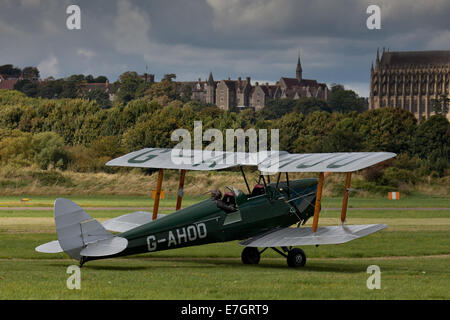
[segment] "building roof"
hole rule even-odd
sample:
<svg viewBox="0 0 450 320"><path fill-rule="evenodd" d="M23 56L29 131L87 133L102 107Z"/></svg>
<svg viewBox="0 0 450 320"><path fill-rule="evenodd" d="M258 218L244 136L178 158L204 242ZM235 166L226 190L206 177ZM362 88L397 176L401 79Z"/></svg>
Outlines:
<svg viewBox="0 0 450 320"><path fill-rule="evenodd" d="M315 80L306 79L302 79L300 83L300 87L301 86L318 87L319 85L319 83Z"/></svg>
<svg viewBox="0 0 450 320"><path fill-rule="evenodd" d="M327 85L323 83L319 83L315 80L307 79L303 79L299 82L296 78L288 78L282 77L279 82L283 81L286 85L287 88L302 87L315 87L313 88L323 87Z"/></svg>
<svg viewBox="0 0 450 320"><path fill-rule="evenodd" d="M247 84L247 80L237 79L239 80L235 81L236 90L242 91L246 88ZM249 82L250 86L252 85Z"/></svg>
<svg viewBox="0 0 450 320"><path fill-rule="evenodd" d="M280 82L283 80L287 87L289 87L298 86L299 84L298 79L296 78L291 78L281 77Z"/></svg>
<svg viewBox="0 0 450 320"><path fill-rule="evenodd" d="M193 93L194 92L204 92L209 85L210 84L206 81L201 81L200 79L197 81L188 81L176 82L177 86L176 86L178 94L179 93L183 92L186 87L186 86L190 86ZM214 83L217 83L215 80Z"/></svg>
<svg viewBox="0 0 450 320"><path fill-rule="evenodd" d="M244 90L247 84L247 80L222 80L223 83L231 90L237 91L241 90L240 91Z"/></svg>
<svg viewBox="0 0 450 320"><path fill-rule="evenodd" d="M253 95L256 90L261 90L266 96L270 96L270 94L269 87L267 85L263 85L255 84L257 85L253 86L250 92L250 95Z"/></svg>
<svg viewBox="0 0 450 320"><path fill-rule="evenodd" d="M436 65L434 66L450 65L450 50L442 50L438 51L412 51L394 52L386 51L382 54L381 61L381 66L398 67L402 67L424 65Z"/></svg>

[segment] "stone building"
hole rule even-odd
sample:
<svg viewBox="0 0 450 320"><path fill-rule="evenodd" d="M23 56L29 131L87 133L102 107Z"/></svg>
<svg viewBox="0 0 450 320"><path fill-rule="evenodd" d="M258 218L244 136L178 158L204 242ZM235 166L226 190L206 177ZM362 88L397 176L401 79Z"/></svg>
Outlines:
<svg viewBox="0 0 450 320"><path fill-rule="evenodd" d="M229 110L234 107L243 108L249 107L259 111L264 107L267 100L275 98L283 98L298 99L304 97L314 97L319 99L328 100L329 92L327 85L324 83L319 83L315 80L303 79L300 57L298 57L296 72L296 78L289 78L283 77L274 85L256 83L253 87L249 76L244 80L240 77L236 80L226 79L228 80L215 81L211 72L207 81L203 81L199 78L197 82L177 82L177 92L182 96L189 93L191 99L217 105L220 109ZM190 90L186 90L189 86Z"/></svg>
<svg viewBox="0 0 450 320"><path fill-rule="evenodd" d="M232 107L237 106L236 89L236 83L228 78L228 80L223 80L218 83L216 90L216 103L217 107L222 108L220 109L228 110Z"/></svg>
<svg viewBox="0 0 450 320"><path fill-rule="evenodd" d="M181 82L177 82L177 93L183 98L188 92L190 95L190 99L205 103L214 104L225 110L229 110L234 107L248 107L250 104L250 93L252 89L249 76L245 81L238 77L238 80L230 80L232 79L217 81L214 80L211 72L207 81L202 81L199 77L198 81L191 82L187 81Z"/></svg>
<svg viewBox="0 0 450 320"><path fill-rule="evenodd" d="M302 68L300 59L300 55L298 59L296 71L296 78L281 77L278 83L278 88L274 94L274 98L282 98L299 99L303 97L312 97L320 99L327 101L329 96L329 89L325 83L319 83L315 80L308 79L304 79L302 73Z"/></svg>
<svg viewBox="0 0 450 320"><path fill-rule="evenodd" d="M192 81L176 82L177 86L176 87L177 92L180 96L181 97L185 97L186 94L190 94L189 100L194 100L205 103L206 101L206 95L207 85L208 87L207 81L202 81L200 78L196 81Z"/></svg>
<svg viewBox="0 0 450 320"><path fill-rule="evenodd" d="M450 50L442 51L416 51L392 52L383 50L381 60L377 49L375 66L371 65L370 86L369 110L376 109L382 107L396 107L408 110L414 114L417 119L423 118L428 118L434 114L432 107L433 100L445 96L450 98L449 90L450 64ZM450 114L447 114L448 119Z"/></svg>
<svg viewBox="0 0 450 320"><path fill-rule="evenodd" d="M250 107L257 111L262 110L260 109L264 108L266 102L274 97L274 94L278 87L277 85L270 85L267 83L264 85L260 85L257 81L252 89L250 95Z"/></svg>
<svg viewBox="0 0 450 320"><path fill-rule="evenodd" d="M213 78L212 72L210 72L209 78L207 83L206 92L206 103L215 104L216 102L216 93L217 83Z"/></svg>

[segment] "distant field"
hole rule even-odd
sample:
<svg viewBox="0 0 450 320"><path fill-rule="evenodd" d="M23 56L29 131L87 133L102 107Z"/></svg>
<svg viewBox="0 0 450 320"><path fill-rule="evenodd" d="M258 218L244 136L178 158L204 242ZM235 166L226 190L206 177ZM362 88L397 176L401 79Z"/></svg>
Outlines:
<svg viewBox="0 0 450 320"><path fill-rule="evenodd" d="M21 197L0 197L0 218L0 299L450 299L450 221L449 198L407 197L398 201L392 201L382 198L351 198L350 207L361 209L348 211L348 224L371 223L386 223L388 228L373 235L337 246L303 246L308 258L306 267L301 269L288 269L285 259L269 249L265 252L258 267L243 265L240 260L242 248L237 242L215 244L120 258L88 262L81 270L81 290L68 290L66 286L67 277L66 268L78 262L63 254L43 254L33 251L37 245L56 239L52 209L32 210L26 207L51 207L56 196L33 196L27 204L20 202ZM131 207L143 207L151 209L153 201L148 197L80 196L70 198L86 208L89 213L100 221L132 211ZM370 290L366 288L367 267L374 264L381 268L381 290ZM323 225L338 224L340 210L324 210L321 214L319 223ZM323 204L323 208L339 208L341 199L328 197ZM161 207L172 208L175 203L175 197L169 197L161 203ZM186 197L183 205L189 205L205 197ZM105 207L113 207L121 209L112 211L101 209ZM17 211L7 208L23 206ZM400 209L383 210L383 207Z"/></svg>
<svg viewBox="0 0 450 320"><path fill-rule="evenodd" d="M424 195L411 195L403 197L399 200L390 200L385 197L364 198L352 197L349 202L349 208L387 208L391 207L404 208L439 207L450 208L450 198L446 197L435 197ZM61 196L76 202L83 207L153 207L153 200L150 193L149 196L108 196L104 195L82 196ZM58 196L52 196L0 196L0 207L15 207L19 206L28 207L52 207L55 200ZM321 204L325 208L340 208L342 204L342 197L324 197ZM198 196L186 195L183 199L183 206L187 206L207 198L210 196L206 194ZM160 207L175 207L176 200L176 196L169 195L160 201ZM22 199L30 199L26 202L21 202Z"/></svg>
<svg viewBox="0 0 450 320"><path fill-rule="evenodd" d="M107 196L103 195L85 196L32 196L28 197L22 196L0 196L0 207L52 207L56 198L61 197L69 199L84 207L153 207L153 201L151 194L148 196ZM183 199L183 206L188 206L202 200L208 198L208 194L204 196L185 196ZM175 207L177 197L172 195L160 200L160 207ZM23 199L29 199L29 201L24 202L20 201Z"/></svg>

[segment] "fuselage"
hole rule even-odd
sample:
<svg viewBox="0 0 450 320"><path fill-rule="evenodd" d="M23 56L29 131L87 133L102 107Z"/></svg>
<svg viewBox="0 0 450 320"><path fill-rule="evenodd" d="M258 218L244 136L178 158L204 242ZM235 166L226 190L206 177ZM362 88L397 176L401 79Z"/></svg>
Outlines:
<svg viewBox="0 0 450 320"><path fill-rule="evenodd" d="M200 202L118 235L128 240L127 248L115 256L121 256L165 250L211 243L245 239L274 229L293 225L299 221L298 214L287 201L289 200L298 207L302 208L302 216L307 218L313 215L315 194L317 187L317 179L302 179L289 182L289 189L286 183L272 184L266 186L263 194L252 196L240 192L236 197L236 209L231 212L219 208L216 202L209 199ZM308 193L310 197L302 197Z"/></svg>

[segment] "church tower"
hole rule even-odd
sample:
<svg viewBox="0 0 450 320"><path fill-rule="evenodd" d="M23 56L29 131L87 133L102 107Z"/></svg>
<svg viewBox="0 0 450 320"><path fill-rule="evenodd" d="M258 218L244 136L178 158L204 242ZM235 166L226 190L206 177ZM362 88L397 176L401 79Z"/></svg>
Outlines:
<svg viewBox="0 0 450 320"><path fill-rule="evenodd" d="M216 84L213 78L212 72L210 72L208 83L206 91L206 103L216 104Z"/></svg>
<svg viewBox="0 0 450 320"><path fill-rule="evenodd" d="M302 81L302 69L300 59L300 53L298 56L298 59L296 71L296 77L299 83L300 82Z"/></svg>

